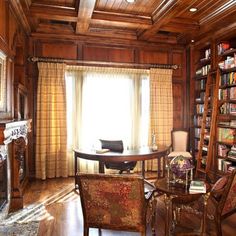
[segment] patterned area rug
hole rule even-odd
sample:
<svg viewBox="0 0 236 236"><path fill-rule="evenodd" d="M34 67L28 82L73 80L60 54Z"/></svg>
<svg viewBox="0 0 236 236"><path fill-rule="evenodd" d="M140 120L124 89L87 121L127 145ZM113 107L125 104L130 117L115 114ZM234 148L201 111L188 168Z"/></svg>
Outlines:
<svg viewBox="0 0 236 236"><path fill-rule="evenodd" d="M72 192L72 191L71 187L64 189L46 199L41 203L33 204L26 207L18 211L9 214L6 219L0 222L0 236L36 236L39 228L40 221L47 218L50 218L50 214L47 211L45 206L47 206L57 202L64 201L65 201Z"/></svg>
<svg viewBox="0 0 236 236"><path fill-rule="evenodd" d="M23 224L18 223L14 223L9 225L1 226L0 227L0 236L36 236L38 231L39 226L39 222L31 222L29 223L21 223Z"/></svg>

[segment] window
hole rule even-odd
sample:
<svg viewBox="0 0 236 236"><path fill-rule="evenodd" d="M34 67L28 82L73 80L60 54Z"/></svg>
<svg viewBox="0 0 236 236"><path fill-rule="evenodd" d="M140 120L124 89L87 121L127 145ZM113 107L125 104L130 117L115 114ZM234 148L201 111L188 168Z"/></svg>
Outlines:
<svg viewBox="0 0 236 236"><path fill-rule="evenodd" d="M128 73L112 73L103 69L102 72L89 71L77 73L77 77L74 73L67 73L66 81L67 87L68 145L71 146L76 143L77 147L82 148L97 148L100 138L105 139L122 139L124 143L124 148L132 148L146 146L148 141L149 109L149 80L148 73L130 73L130 69Z"/></svg>

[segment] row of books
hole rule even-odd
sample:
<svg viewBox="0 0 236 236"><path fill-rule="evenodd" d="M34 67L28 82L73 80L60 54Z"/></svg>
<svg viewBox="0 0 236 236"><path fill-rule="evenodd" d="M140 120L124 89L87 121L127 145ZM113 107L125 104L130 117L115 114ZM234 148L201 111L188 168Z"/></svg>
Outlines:
<svg viewBox="0 0 236 236"><path fill-rule="evenodd" d="M230 128L233 127L231 128L236 128L236 120L231 120L229 121L221 121L218 123L220 127L221 126L226 126Z"/></svg>
<svg viewBox="0 0 236 236"><path fill-rule="evenodd" d="M220 108L220 114L229 114L236 115L236 104L232 103L224 103L220 106L219 110Z"/></svg>
<svg viewBox="0 0 236 236"><path fill-rule="evenodd" d="M221 55L230 48L230 46L229 42L221 42L221 43L217 45L218 56L219 55Z"/></svg>
<svg viewBox="0 0 236 236"><path fill-rule="evenodd" d="M229 153L230 148L225 145L221 144L219 144L218 147L218 155L222 157L227 157L228 155L228 151Z"/></svg>
<svg viewBox="0 0 236 236"><path fill-rule="evenodd" d="M201 116L194 116L194 125L197 126L201 126L203 121L203 117ZM210 126L211 121L211 117L209 116L207 116L205 122L206 122L206 126Z"/></svg>
<svg viewBox="0 0 236 236"><path fill-rule="evenodd" d="M232 170L235 169L236 169L236 167L235 163L234 163L231 161L227 159L222 158L218 158L218 170L223 172L227 172Z"/></svg>
<svg viewBox="0 0 236 236"><path fill-rule="evenodd" d="M219 99L227 99L236 100L236 87L229 87L231 88L219 89L218 95Z"/></svg>
<svg viewBox="0 0 236 236"><path fill-rule="evenodd" d="M221 70L222 69L230 69L236 67L236 53L234 53L234 56L227 56L226 60L219 62L219 64L218 64Z"/></svg>
<svg viewBox="0 0 236 236"><path fill-rule="evenodd" d="M233 144L234 142L235 133L235 129L231 128L218 128L218 141L221 142L227 143L229 144Z"/></svg>
<svg viewBox="0 0 236 236"><path fill-rule="evenodd" d="M211 65L209 64L206 65L197 70L196 71L196 76L203 76L207 75L210 69L211 69Z"/></svg>
<svg viewBox="0 0 236 236"><path fill-rule="evenodd" d="M202 80L197 80L196 83L196 89L199 90L204 90L206 87L206 79L200 79Z"/></svg>
<svg viewBox="0 0 236 236"><path fill-rule="evenodd" d="M204 54L203 56L205 57L199 60L202 62L205 62L203 61L210 59L211 55L211 50L212 49L209 48L205 49Z"/></svg>
<svg viewBox="0 0 236 236"><path fill-rule="evenodd" d="M196 113L200 114L204 112L204 104L197 104L196 107Z"/></svg>
<svg viewBox="0 0 236 236"><path fill-rule="evenodd" d="M206 193L206 185L204 181L196 180L192 180L190 184L189 191L189 192L194 194L195 193Z"/></svg>
<svg viewBox="0 0 236 236"><path fill-rule="evenodd" d="M205 98L205 92L200 92L198 97L196 98L196 102L203 102Z"/></svg>
<svg viewBox="0 0 236 236"><path fill-rule="evenodd" d="M228 153L227 157L231 160L232 160L236 161L236 146L234 145L233 145Z"/></svg>
<svg viewBox="0 0 236 236"><path fill-rule="evenodd" d="M220 78L220 85L222 86L227 85L231 85L236 83L236 72L229 72L231 73L226 73L221 75Z"/></svg>
<svg viewBox="0 0 236 236"><path fill-rule="evenodd" d="M200 137L201 129L199 128L195 128L194 132L195 130L195 137Z"/></svg>
<svg viewBox="0 0 236 236"><path fill-rule="evenodd" d="M199 150L200 144L200 140L196 140L196 138L194 143L195 147L195 150Z"/></svg>

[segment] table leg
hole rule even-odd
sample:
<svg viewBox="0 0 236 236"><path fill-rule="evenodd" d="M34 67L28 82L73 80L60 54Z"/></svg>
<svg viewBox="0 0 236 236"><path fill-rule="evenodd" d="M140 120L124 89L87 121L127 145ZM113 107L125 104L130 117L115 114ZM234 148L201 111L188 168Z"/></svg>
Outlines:
<svg viewBox="0 0 236 236"><path fill-rule="evenodd" d="M78 189L77 176L77 170L78 172L77 167L77 163L78 165L77 158L78 158L76 154L74 152L74 170L75 184L75 189Z"/></svg>
<svg viewBox="0 0 236 236"><path fill-rule="evenodd" d="M203 195L204 201L203 217L201 227L201 235L205 235L206 231L206 225L207 209L207 205L210 194L211 193L208 193Z"/></svg>
<svg viewBox="0 0 236 236"><path fill-rule="evenodd" d="M142 164L142 177L145 178L145 161L143 159Z"/></svg>
<svg viewBox="0 0 236 236"><path fill-rule="evenodd" d="M174 197L170 196L166 195L168 194L164 194L164 200L166 208L166 212L165 229L165 236L169 236L171 235L172 223L172 198Z"/></svg>
<svg viewBox="0 0 236 236"><path fill-rule="evenodd" d="M161 176L161 172L164 171L160 169L162 169L161 164L161 158L158 157L157 160L157 178L159 179Z"/></svg>
<svg viewBox="0 0 236 236"><path fill-rule="evenodd" d="M100 161L99 162L99 173L105 173L104 166L104 162Z"/></svg>

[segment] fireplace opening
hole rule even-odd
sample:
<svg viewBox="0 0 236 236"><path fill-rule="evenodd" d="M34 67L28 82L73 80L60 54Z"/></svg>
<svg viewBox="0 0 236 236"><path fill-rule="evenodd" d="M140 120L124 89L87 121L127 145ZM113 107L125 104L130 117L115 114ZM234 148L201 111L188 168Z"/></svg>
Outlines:
<svg viewBox="0 0 236 236"><path fill-rule="evenodd" d="M5 157L1 155L0 156L0 211L4 208L7 203L8 199L8 186L7 181L8 183L7 177L8 179L7 172L7 160L5 155Z"/></svg>

